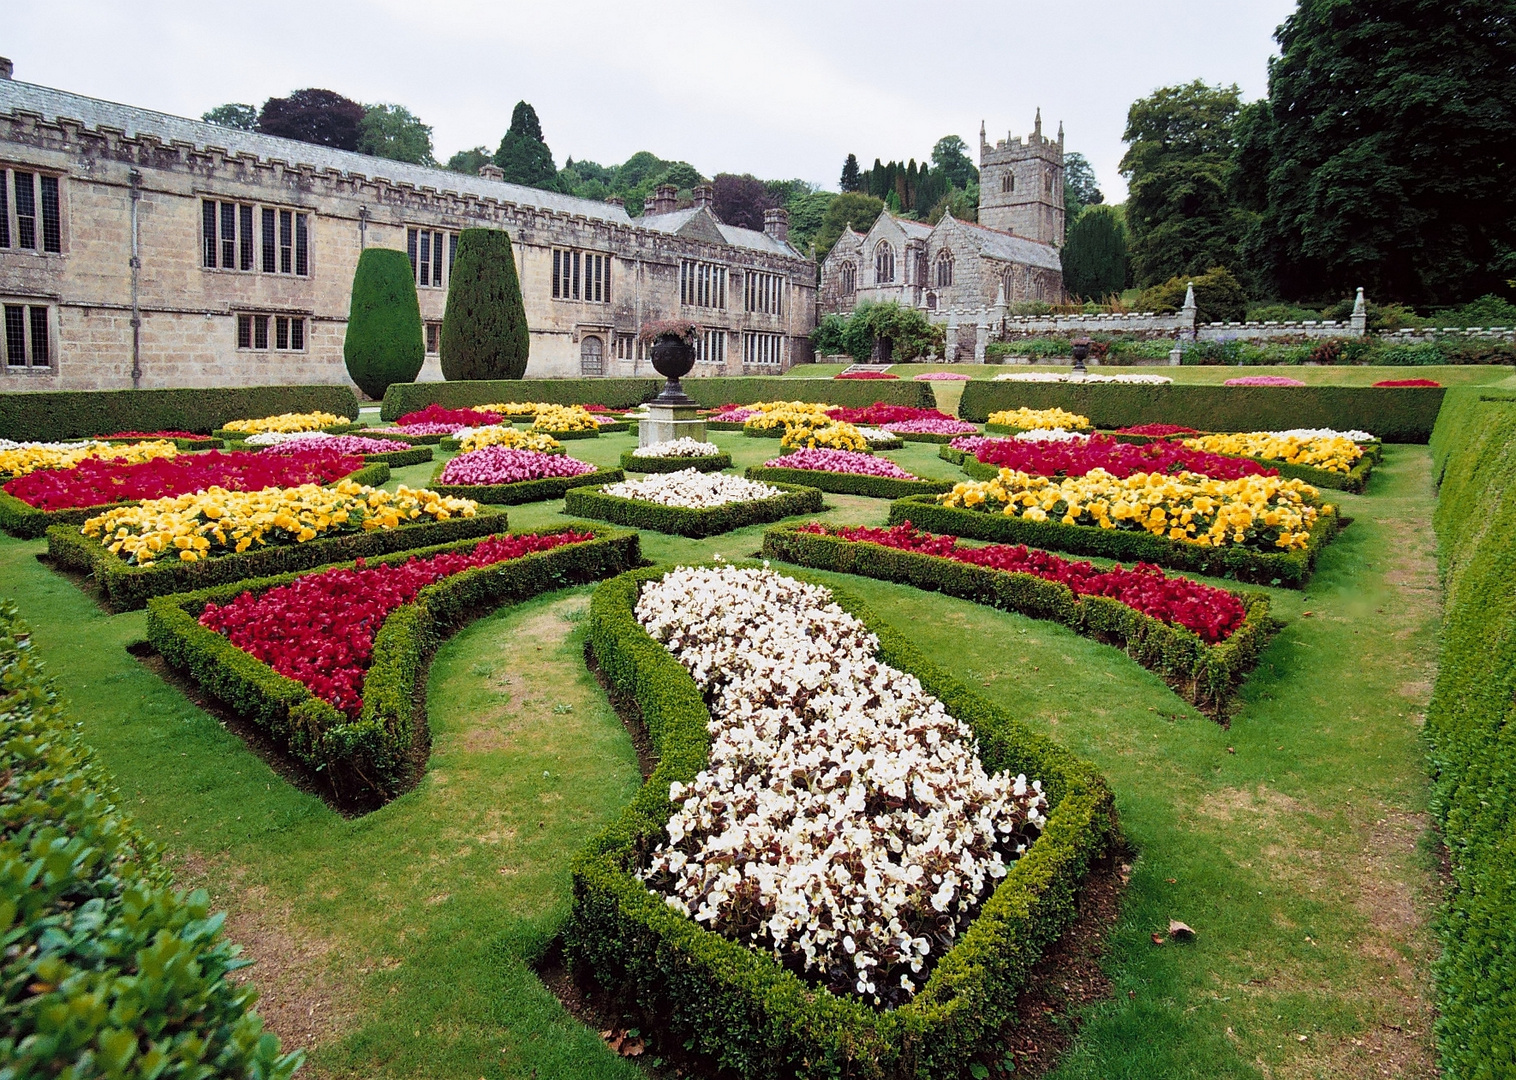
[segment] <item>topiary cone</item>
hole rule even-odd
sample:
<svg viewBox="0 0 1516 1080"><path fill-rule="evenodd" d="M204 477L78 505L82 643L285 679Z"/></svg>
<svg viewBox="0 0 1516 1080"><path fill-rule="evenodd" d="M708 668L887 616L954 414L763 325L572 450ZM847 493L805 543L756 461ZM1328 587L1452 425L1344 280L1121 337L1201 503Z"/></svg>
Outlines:
<svg viewBox="0 0 1516 1080"><path fill-rule="evenodd" d="M442 375L449 380L521 379L526 372L530 344L526 316L509 237L502 229L465 229L460 235L456 258L453 265L440 343Z"/></svg>
<svg viewBox="0 0 1516 1080"><path fill-rule="evenodd" d="M409 258L404 251L372 247L362 252L354 275L349 319L344 344L344 357L347 370L354 383L370 398L382 398L390 383L414 381L424 362L424 347L418 297Z"/></svg>

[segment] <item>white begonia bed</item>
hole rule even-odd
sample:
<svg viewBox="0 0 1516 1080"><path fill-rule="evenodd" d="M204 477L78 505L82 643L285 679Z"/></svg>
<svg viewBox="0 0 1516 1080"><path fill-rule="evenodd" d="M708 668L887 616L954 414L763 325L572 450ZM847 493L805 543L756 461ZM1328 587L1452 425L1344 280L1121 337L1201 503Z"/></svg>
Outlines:
<svg viewBox="0 0 1516 1080"><path fill-rule="evenodd" d="M833 991L852 991L886 1005L906 1000L925 983L927 967L952 947L953 940L1044 824L1047 803L1038 780L985 773L972 732L911 676L877 660L878 638L834 603L829 590L763 569L681 567L641 588L636 619L688 669L709 705L711 746L708 764L688 785L672 783L668 843L657 848L643 880L672 907L697 921L821 978Z"/></svg>
<svg viewBox="0 0 1516 1080"><path fill-rule="evenodd" d="M1293 429L1282 431L1269 432L1269 434L1284 438L1293 437L1303 440L1308 440L1320 438L1345 438L1356 443L1367 443L1377 441L1375 436L1360 430L1341 431L1328 428L1316 429Z"/></svg>
<svg viewBox="0 0 1516 1080"><path fill-rule="evenodd" d="M607 495L665 506L692 509L708 509L736 503L753 501L783 495L781 490L770 485L722 473L701 473L693 468L675 472L649 476L644 479L607 485L599 490Z"/></svg>
<svg viewBox="0 0 1516 1080"><path fill-rule="evenodd" d="M1018 441L1037 442L1075 442L1082 443L1088 441L1088 433L1075 432L1061 427L1051 429L1037 429L1019 432L1011 437Z"/></svg>
<svg viewBox="0 0 1516 1080"><path fill-rule="evenodd" d="M697 458L718 456L723 452L714 443L702 442L686 436L673 440L655 443L631 450L633 457L646 458Z"/></svg>

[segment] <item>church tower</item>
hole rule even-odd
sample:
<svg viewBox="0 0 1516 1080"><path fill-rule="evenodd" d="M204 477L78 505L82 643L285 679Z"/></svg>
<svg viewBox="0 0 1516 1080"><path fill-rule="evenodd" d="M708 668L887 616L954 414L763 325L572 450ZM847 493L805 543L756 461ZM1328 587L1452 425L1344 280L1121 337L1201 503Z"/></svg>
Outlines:
<svg viewBox="0 0 1516 1080"><path fill-rule="evenodd" d="M1010 136L991 147L981 124L979 224L1057 247L1063 246L1065 232L1064 173L1064 133L1061 123L1056 141L1044 136L1039 108L1034 130L1027 141Z"/></svg>

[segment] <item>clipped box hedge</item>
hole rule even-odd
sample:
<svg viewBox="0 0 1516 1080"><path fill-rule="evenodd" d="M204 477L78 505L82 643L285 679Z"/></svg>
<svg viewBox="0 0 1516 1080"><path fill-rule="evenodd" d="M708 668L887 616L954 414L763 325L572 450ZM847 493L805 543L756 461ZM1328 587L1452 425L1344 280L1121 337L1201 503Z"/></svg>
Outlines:
<svg viewBox="0 0 1516 1080"><path fill-rule="evenodd" d="M307 570L320 565L359 558L371 558L432 545L480 537L504 530L508 523L504 511L482 508L472 517L455 517L440 521L426 521L384 529L314 539L303 543L265 547L193 562L165 561L146 568L130 565L94 538L83 536L77 526L53 526L47 530L48 552L56 569L91 574L115 612L141 609L150 597L194 590L244 579Z"/></svg>
<svg viewBox="0 0 1516 1080"><path fill-rule="evenodd" d="M813 487L774 484L782 491L780 495L708 508L671 507L606 494L595 488L573 488L565 493L564 513L662 533L699 539L717 535L750 525L773 522L789 516L821 512L824 508L822 492Z"/></svg>
<svg viewBox="0 0 1516 1080"><path fill-rule="evenodd" d="M667 473L692 468L700 472L719 472L731 467L732 461L730 454L724 452L703 457L676 458L672 457L639 457L630 449L622 452L620 463L623 470L644 473Z"/></svg>
<svg viewBox="0 0 1516 1080"><path fill-rule="evenodd" d="M122 808L113 781L84 743L40 662L13 605L0 603L0 768L5 778L5 796L0 802L0 907L6 911L6 951L0 966L6 991L0 1071L10 1077L108 1077L125 1080L191 1076L288 1080L303 1059L300 1053L281 1055L278 1040L253 1011L256 989L230 975L248 963L221 933L222 915L212 911L206 891L177 891L157 849Z"/></svg>
<svg viewBox="0 0 1516 1080"><path fill-rule="evenodd" d="M908 522L924 530L972 539L1024 545L1054 551L1133 562L1142 561L1173 569L1233 579L1244 582L1303 588L1312 574L1320 550L1337 534L1339 523L1337 512L1319 514L1305 550L1274 553L1257 552L1235 545L1219 549L1161 537L1143 531L1111 529L1049 521L1039 522L1005 514L938 505L934 496L910 496L891 504L888 524L895 525Z"/></svg>
<svg viewBox="0 0 1516 1080"><path fill-rule="evenodd" d="M357 423L334 424L318 430L322 433L333 435L353 434L364 430L365 425ZM238 442L245 441L248 435L255 433L221 428L212 433L213 437L219 438L229 442Z"/></svg>
<svg viewBox="0 0 1516 1080"><path fill-rule="evenodd" d="M217 449L222 449L227 445L224 439L208 436L190 438L176 437L161 440L150 437L109 438L102 440L113 445L128 445L154 441L171 441L179 451L195 451Z"/></svg>
<svg viewBox="0 0 1516 1080"><path fill-rule="evenodd" d="M443 495L458 497L494 505L516 505L562 498L569 489L585 485L621 482L625 477L622 469L598 469L594 472L572 477L548 477L505 484L480 484L458 485L441 483L441 477L448 464L438 464L427 489Z"/></svg>
<svg viewBox="0 0 1516 1080"><path fill-rule="evenodd" d="M251 416L260 417L284 413L322 411L357 419L359 403L349 387L332 385L293 385L238 388L9 392L0 394L0 437L21 441L54 441L136 430L173 430L208 433L221 427L225 422Z"/></svg>
<svg viewBox="0 0 1516 1080"><path fill-rule="evenodd" d="M630 408L652 399L664 390L663 378L568 378L558 379L490 380L392 384L385 393L380 415L386 422L433 404L455 409L506 401L536 401L560 404L600 404L612 408ZM935 408L935 398L929 383L906 380L868 381L772 376L732 377L702 376L683 379L684 392L703 407L712 408L728 403L745 404L773 400L797 400L860 408L876 402L914 407Z"/></svg>
<svg viewBox="0 0 1516 1080"><path fill-rule="evenodd" d="M396 468L425 463L433 460L433 449L429 446L413 446L408 449L358 455L367 462L373 464L381 463L391 467ZM228 448L235 451L262 452L271 448L265 445L242 442L232 442Z"/></svg>
<svg viewBox="0 0 1516 1080"><path fill-rule="evenodd" d="M128 500L85 507L68 508L46 511L32 506L0 489L0 530L22 539L42 538L52 526L79 526L91 518L115 508L138 505L142 500ZM372 486L382 485L390 479L390 466L383 463L372 463L351 473L345 478L357 483Z"/></svg>
<svg viewBox="0 0 1516 1080"><path fill-rule="evenodd" d="M984 423L992 412L1024 406L1035 409L1058 407L1090 418L1096 428L1117 428L1149 423L1170 423L1213 432L1238 432L1325 427L1341 430L1358 429L1370 432L1384 442L1427 443L1443 400L1444 388L1316 387L1240 387L1188 385L998 383L991 380L974 380L966 384L958 413L967 421Z"/></svg>
<svg viewBox="0 0 1516 1080"><path fill-rule="evenodd" d="M858 474L766 466L754 466L746 469L746 479L768 483L810 486L824 492L893 500L911 495L932 495L951 491L954 485L953 481L907 480Z"/></svg>
<svg viewBox="0 0 1516 1080"><path fill-rule="evenodd" d="M362 710L352 719L296 680L287 678L197 621L208 603L227 604L245 591L260 594L293 581L312 570L234 582L188 593L152 598L148 603L147 638L169 664L190 674L201 687L255 723L328 783L339 800L356 804L381 803L414 785L423 770L423 749L429 742L421 699L429 657L439 643L465 623L499 606L572 585L615 576L641 561L637 534L586 526L597 538L454 574L422 589L413 600L389 613L375 639L372 662L364 678ZM400 552L369 560L367 565L391 564L450 551L469 552L483 537ZM544 532L561 532L575 527L565 525Z"/></svg>
<svg viewBox="0 0 1516 1080"><path fill-rule="evenodd" d="M1253 669L1274 627L1268 595L1261 592L1234 592L1245 609L1244 620L1226 640L1211 645L1184 627L1169 624L1105 596L1079 596L1065 584L1025 573L1003 571L938 556L777 527L764 533L763 556L819 570L847 573L914 586L1036 618L1059 622L1089 637L1117 646L1143 666L1162 676L1182 697L1222 717L1238 683Z"/></svg>
<svg viewBox="0 0 1516 1080"><path fill-rule="evenodd" d="M1438 670L1424 731L1433 785L1432 807L1449 853L1451 880L1438 924L1443 950L1435 965L1438 1013L1436 1028L1443 1075L1451 1080L1516 1076L1516 808L1516 393L1470 389L1451 390L1432 439L1434 466L1441 482L1434 518L1444 590L1444 614Z"/></svg>
<svg viewBox="0 0 1516 1080"><path fill-rule="evenodd" d="M945 445L955 439L970 434L958 435L952 435L936 433L910 433L888 432L904 442L914 442Z"/></svg>
<svg viewBox="0 0 1516 1080"><path fill-rule="evenodd" d="M1074 920L1079 889L1093 860L1109 849L1117 837L1113 797L1094 767L955 681L859 603L831 585L837 603L878 634L880 659L920 678L923 688L974 731L985 768L1041 779L1051 804L1047 827L986 900L977 916L910 1003L886 1012L807 983L767 955L705 929L673 910L633 875L648 850L666 839L670 783L691 781L709 760L709 712L690 673L636 622L634 607L640 585L667 572L665 567L633 572L599 586L592 600L588 631L595 657L612 690L636 706L658 756L658 766L618 821L593 840L573 865L573 903L564 934L567 956L661 1021L671 1036L738 1076L758 1080L943 1079L965 1075L974 1056L994 1046L1016 1018L1016 999L1037 959Z"/></svg>

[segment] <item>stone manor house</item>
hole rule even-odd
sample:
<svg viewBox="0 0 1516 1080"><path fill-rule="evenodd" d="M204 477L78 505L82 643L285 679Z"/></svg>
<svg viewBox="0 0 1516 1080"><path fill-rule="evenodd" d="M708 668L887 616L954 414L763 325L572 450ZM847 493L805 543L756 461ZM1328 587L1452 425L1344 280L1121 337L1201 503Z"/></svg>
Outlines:
<svg viewBox="0 0 1516 1080"><path fill-rule="evenodd" d="M948 213L935 226L882 213L865 235L847 227L822 264L819 309L825 313L846 313L861 301L894 301L926 311L936 321L946 321L948 312L970 315L1024 301L1058 302L1064 298L1060 253L1065 231L1063 184L1064 135L1061 124L1056 142L1043 135L1039 109L1034 130L1027 141L1010 137L991 146L981 126L979 223L961 222Z"/></svg>
<svg viewBox="0 0 1516 1080"><path fill-rule="evenodd" d="M407 250L416 275L428 358L421 378L440 378L436 347L460 228L505 228L513 242L531 335L529 377L653 374L636 336L645 321L684 316L705 326L695 374L776 373L809 357L816 302L816 265L790 246L785 211L769 211L763 232L729 226L714 217L709 188L696 188L694 207L677 210L673 187L659 188L643 216L633 219L617 201L601 203L505 183L491 164L472 176L212 125L15 81L8 61L0 60L0 284L5 360L0 367L0 391L348 382L342 352L354 267L365 245Z"/></svg>

